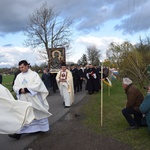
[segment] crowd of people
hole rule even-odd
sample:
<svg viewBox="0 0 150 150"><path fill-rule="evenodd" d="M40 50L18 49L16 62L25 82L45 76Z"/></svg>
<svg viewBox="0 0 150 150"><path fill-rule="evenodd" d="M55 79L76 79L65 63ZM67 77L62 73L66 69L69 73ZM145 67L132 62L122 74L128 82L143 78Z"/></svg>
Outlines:
<svg viewBox="0 0 150 150"><path fill-rule="evenodd" d="M72 65L68 66L66 64L66 69L70 71L72 75L73 81L74 93L81 92L79 91L86 90L87 90L89 94L93 94L94 92L98 92L101 88L100 82L101 74L101 68L95 65L94 67L92 64L89 64L84 67L81 65L70 64ZM53 92L55 93L58 88L58 85L56 81L56 73L51 72L46 68L44 68L42 76L42 80L47 88L49 92L49 95L52 91ZM109 76L109 69L106 67L104 67L103 70L103 77L104 79ZM83 89L83 85L85 85L84 89Z"/></svg>
<svg viewBox="0 0 150 150"><path fill-rule="evenodd" d="M47 101L47 97L51 95L51 92L56 93L57 88L59 90L60 94L63 98L63 103L65 109L71 107L74 102L74 95L79 92L83 90L87 90L90 95L97 92L101 89L101 81L109 76L109 70L106 66L102 68L95 65L90 64L83 67L79 65L72 64L71 66L68 66L64 63L61 64L61 68L59 72L55 74L49 71L48 68L44 68L42 76L40 78L39 74L32 70L29 63L25 60L21 60L18 64L19 69L14 78L12 86L13 86L13 90L16 94L17 102L7 88L0 84L1 106L2 109L0 110L4 117L0 117L0 122L8 123L7 126L0 127L0 133L5 134L10 133L9 137L13 138L18 139L25 133L46 132L49 130L49 123L48 118L52 115L49 111L49 105ZM148 94L144 97L140 90L134 85L133 86L132 80L126 77L127 78L123 78L122 85L126 95L127 99L126 107L122 109L122 113L125 118L129 124L128 130L137 129L142 126L148 125L149 131L150 129L150 85L146 87ZM146 124L142 124L143 116L145 116L146 120ZM13 111L16 113L9 112L17 109L17 111ZM13 128L9 127L13 125ZM22 105L24 107L19 107ZM7 118L4 116L9 116ZM82 85L85 84L85 86Z"/></svg>
<svg viewBox="0 0 150 150"><path fill-rule="evenodd" d="M59 89L61 94L64 99L64 103L65 107L69 107L73 104L74 98L74 93L78 92L82 90L82 85L85 81L86 84L84 89L88 91L88 94L92 94L99 91L101 88L101 82L99 81L103 80L109 76L109 69L106 67L103 68L103 73L101 76L101 67L95 66L91 64L88 65L83 68L80 64L76 66L73 64L69 67L66 66L66 64L62 66L62 70L58 73L56 78ZM132 80L126 77L127 78L123 78L122 85L124 90L127 97L127 100L126 107L122 109L122 113L125 118L129 124L129 126L127 130L137 129L140 127L145 126L149 125L148 126L150 130L150 109L149 100L148 100L150 96L150 85L146 88L148 93L145 99L141 91L134 85L133 86ZM146 118L144 122L143 120Z"/></svg>
<svg viewBox="0 0 150 150"><path fill-rule="evenodd" d="M25 60L23 60L18 63L18 69L15 74L14 79L12 83L12 91L15 91L17 102L7 88L2 85L0 86L1 90L1 102L2 100L1 107L3 108L4 105L8 106L1 110L3 116L11 116L7 119L4 117L1 118L0 122L9 123L7 127L0 127L0 133L5 134L9 133L9 137L17 139L20 139L21 135L26 133L45 132L49 131L49 126L48 117L52 115L49 111L49 105L47 101L47 97L50 96L51 92L55 93L58 88L60 94L63 98L64 109L71 107L74 102L74 94L83 90L87 90L89 94L93 94L94 92L98 92L100 89L100 77L99 73L101 69L96 66L88 65L84 68L80 65L76 65L72 64L69 68L65 63L62 63L60 71L56 74L49 71L48 68L44 68L41 78L39 74L32 70L31 65ZM15 113L11 113L12 109ZM83 84L87 85L83 87ZM13 128L9 127L13 125ZM12 107L11 110L8 108ZM23 107L21 108L21 104Z"/></svg>

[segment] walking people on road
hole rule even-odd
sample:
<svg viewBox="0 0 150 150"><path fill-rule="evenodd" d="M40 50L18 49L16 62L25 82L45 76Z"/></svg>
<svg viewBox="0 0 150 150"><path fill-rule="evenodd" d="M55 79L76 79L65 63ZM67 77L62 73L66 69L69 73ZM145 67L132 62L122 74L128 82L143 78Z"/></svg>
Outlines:
<svg viewBox="0 0 150 150"><path fill-rule="evenodd" d="M81 69L81 65L78 65L77 70L78 68L78 72L79 78L78 77L79 83L79 91L82 91L82 86L83 82L84 74L83 70Z"/></svg>
<svg viewBox="0 0 150 150"><path fill-rule="evenodd" d="M20 139L21 135L25 133L30 133L41 132L39 131L45 132L49 130L49 126L48 117L52 115L51 114L48 110L49 110L49 106L46 98L48 94L48 92L46 88L39 75L34 71L32 71L29 67L29 63L25 60L23 60L19 62L19 68L21 72L21 73L17 75L16 80L15 78L13 89L16 94L17 98L22 101L31 102L34 111L35 119L28 125L23 126L23 127L20 131L15 134L11 134L9 135L11 138Z"/></svg>
<svg viewBox="0 0 150 150"><path fill-rule="evenodd" d="M86 74L87 81L86 90L88 90L88 94L93 94L94 92L98 92L100 88L99 83L97 81L96 69L94 68L92 64L89 64L89 68L87 69Z"/></svg>
<svg viewBox="0 0 150 150"><path fill-rule="evenodd" d="M63 103L65 108L68 108L73 104L74 100L74 94L73 79L72 74L67 68L65 63L62 63L62 67L60 71L57 73L56 80L58 85L59 91L60 89L60 94L63 98L64 102Z"/></svg>
<svg viewBox="0 0 150 150"><path fill-rule="evenodd" d="M58 74L51 72L50 71L51 80L51 84L53 93L57 93L56 92L58 88L56 80L56 75Z"/></svg>
<svg viewBox="0 0 150 150"><path fill-rule="evenodd" d="M48 97L50 95L51 89L51 76L47 68L44 68L43 73L41 78L45 85L49 93Z"/></svg>
<svg viewBox="0 0 150 150"><path fill-rule="evenodd" d="M71 66L70 70L72 74L73 80L74 90L75 94L77 92L79 92L79 72L75 65L76 64L71 64Z"/></svg>

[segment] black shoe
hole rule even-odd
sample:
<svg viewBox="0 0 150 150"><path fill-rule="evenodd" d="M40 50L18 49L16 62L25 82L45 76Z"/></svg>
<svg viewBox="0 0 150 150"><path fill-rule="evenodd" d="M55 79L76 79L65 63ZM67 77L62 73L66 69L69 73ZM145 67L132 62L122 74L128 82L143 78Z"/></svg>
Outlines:
<svg viewBox="0 0 150 150"><path fill-rule="evenodd" d="M126 129L127 130L138 129L140 127L136 126L131 126Z"/></svg>
<svg viewBox="0 0 150 150"><path fill-rule="evenodd" d="M9 134L8 136L15 139L19 140L22 134Z"/></svg>
<svg viewBox="0 0 150 150"><path fill-rule="evenodd" d="M64 106L64 108L70 108L72 106Z"/></svg>

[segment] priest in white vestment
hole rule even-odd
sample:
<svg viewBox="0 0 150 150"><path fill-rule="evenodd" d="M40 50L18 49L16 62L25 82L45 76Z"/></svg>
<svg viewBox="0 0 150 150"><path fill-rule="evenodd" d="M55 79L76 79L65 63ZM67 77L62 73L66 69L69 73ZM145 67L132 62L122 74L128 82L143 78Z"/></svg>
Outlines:
<svg viewBox="0 0 150 150"><path fill-rule="evenodd" d="M74 93L73 80L72 73L66 68L66 64L64 62L62 65L62 69L57 73L56 78L56 79L60 93L61 96L63 97L65 108L68 108L73 104L74 100Z"/></svg>
<svg viewBox="0 0 150 150"><path fill-rule="evenodd" d="M14 82L13 90L15 91L16 95L19 100L28 102L32 103L33 111L34 111L35 119L29 125L25 125L17 134L11 135L9 136L13 138L18 137L18 135L20 135L24 133L29 133L40 132L45 132L49 130L49 126L48 117L52 115L48 110L49 110L49 105L46 98L48 96L48 92L45 86L40 77L36 72L31 70L27 61L25 60L23 60L19 62L19 68L21 72L22 73L18 74Z"/></svg>
<svg viewBox="0 0 150 150"><path fill-rule="evenodd" d="M35 116L33 110L32 103L28 102L24 102L16 100L14 98L10 92L7 88L0 84L0 115L1 113L0 122L0 134L12 134L20 131L23 126L27 124L29 124L34 120Z"/></svg>

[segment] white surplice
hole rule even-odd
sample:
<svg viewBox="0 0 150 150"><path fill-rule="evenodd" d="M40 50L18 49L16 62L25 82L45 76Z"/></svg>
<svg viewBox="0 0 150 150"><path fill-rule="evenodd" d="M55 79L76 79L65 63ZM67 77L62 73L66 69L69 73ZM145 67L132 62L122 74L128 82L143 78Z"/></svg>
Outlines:
<svg viewBox="0 0 150 150"><path fill-rule="evenodd" d="M35 117L33 111L32 103L28 102L24 102L16 100L14 98L10 92L7 88L0 84L0 134L12 134L20 131L22 127L26 124L30 124L33 120Z"/></svg>
<svg viewBox="0 0 150 150"><path fill-rule="evenodd" d="M46 98L48 94L48 92L44 84L38 74L30 69L27 69L29 70L25 73L21 73L16 77L13 88L17 95L17 98L22 101L30 102L32 103L33 111L34 109L35 120L32 121L30 125L25 125L22 130L18 133L30 133L34 132L43 131L44 132L49 130L49 126L48 117L52 115L48 110L49 110L49 106ZM31 92L29 93L23 94L19 94L19 90L22 88L26 88Z"/></svg>
<svg viewBox="0 0 150 150"><path fill-rule="evenodd" d="M60 94L62 96L65 103L65 106L71 106L73 104L74 100L74 92L73 81L72 74L67 68L65 72L62 71L62 70L57 73L56 78L57 83L59 88ZM66 81L67 82L60 82L60 79L62 79Z"/></svg>

